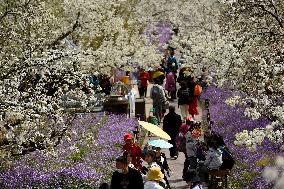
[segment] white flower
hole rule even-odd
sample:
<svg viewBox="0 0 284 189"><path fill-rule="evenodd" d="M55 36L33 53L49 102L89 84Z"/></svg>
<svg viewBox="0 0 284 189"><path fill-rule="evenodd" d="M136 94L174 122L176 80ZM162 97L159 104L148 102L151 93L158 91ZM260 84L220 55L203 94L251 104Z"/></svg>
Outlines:
<svg viewBox="0 0 284 189"><path fill-rule="evenodd" d="M276 167L277 166L280 168L284 168L284 157L280 156L277 156L275 160Z"/></svg>
<svg viewBox="0 0 284 189"><path fill-rule="evenodd" d="M273 167L267 167L264 169L263 176L266 180L270 182L273 181L277 180L279 176L279 172L278 169L277 169Z"/></svg>
<svg viewBox="0 0 284 189"><path fill-rule="evenodd" d="M277 187L275 188L284 189L284 175L282 175L277 181L275 186Z"/></svg>

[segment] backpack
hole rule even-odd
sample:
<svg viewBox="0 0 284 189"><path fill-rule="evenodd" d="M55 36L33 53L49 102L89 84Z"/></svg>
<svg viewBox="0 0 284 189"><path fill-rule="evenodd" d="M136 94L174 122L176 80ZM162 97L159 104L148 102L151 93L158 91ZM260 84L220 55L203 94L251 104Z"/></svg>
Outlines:
<svg viewBox="0 0 284 189"><path fill-rule="evenodd" d="M161 91L159 87L157 86L153 86L151 93L153 94L151 94L153 99L156 100L161 98Z"/></svg>
<svg viewBox="0 0 284 189"><path fill-rule="evenodd" d="M202 87L201 86L197 84L198 85L195 85L194 91L194 95L197 96L199 96L200 95L202 91Z"/></svg>
<svg viewBox="0 0 284 189"><path fill-rule="evenodd" d="M233 167L235 163L235 160L232 154L228 148L226 147L225 146L222 150L222 160L223 162L220 168L220 170L224 170L229 169L230 171Z"/></svg>
<svg viewBox="0 0 284 189"><path fill-rule="evenodd" d="M181 88L179 91L179 104L189 104L192 100L192 98L188 89L182 90Z"/></svg>
<svg viewBox="0 0 284 189"><path fill-rule="evenodd" d="M186 152L186 137L181 133L179 133L176 138L176 142L177 148L179 152Z"/></svg>

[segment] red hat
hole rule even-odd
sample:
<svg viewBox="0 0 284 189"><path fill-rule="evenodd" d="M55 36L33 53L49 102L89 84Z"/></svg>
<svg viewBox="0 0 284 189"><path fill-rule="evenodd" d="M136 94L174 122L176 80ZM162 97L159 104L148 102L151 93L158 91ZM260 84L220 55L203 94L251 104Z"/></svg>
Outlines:
<svg viewBox="0 0 284 189"><path fill-rule="evenodd" d="M133 139L133 138L132 134L128 133L124 135L124 141L131 139Z"/></svg>

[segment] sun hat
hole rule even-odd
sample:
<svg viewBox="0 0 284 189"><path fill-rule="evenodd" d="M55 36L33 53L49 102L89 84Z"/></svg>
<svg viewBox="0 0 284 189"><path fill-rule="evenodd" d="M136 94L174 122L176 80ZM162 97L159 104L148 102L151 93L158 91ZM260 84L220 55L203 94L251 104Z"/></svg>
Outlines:
<svg viewBox="0 0 284 189"><path fill-rule="evenodd" d="M164 177L163 173L162 173L160 168L158 167L151 167L153 168L149 168L151 169L149 170L147 176L149 181L150 180L161 181Z"/></svg>
<svg viewBox="0 0 284 189"><path fill-rule="evenodd" d="M157 78L163 75L164 75L164 73L160 71L156 71L153 75L153 79Z"/></svg>
<svg viewBox="0 0 284 189"><path fill-rule="evenodd" d="M124 135L124 141L131 139L133 139L133 138L132 134L128 133Z"/></svg>

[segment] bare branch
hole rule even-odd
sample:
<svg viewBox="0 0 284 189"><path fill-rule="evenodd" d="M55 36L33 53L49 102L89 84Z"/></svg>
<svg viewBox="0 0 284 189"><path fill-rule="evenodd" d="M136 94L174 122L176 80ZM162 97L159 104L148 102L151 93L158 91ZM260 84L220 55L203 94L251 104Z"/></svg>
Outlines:
<svg viewBox="0 0 284 189"><path fill-rule="evenodd" d="M282 21L278 16L277 14L272 12L272 11L266 9L264 5L256 5L259 7L265 12L270 15L274 18L275 18L281 28L284 28Z"/></svg>

